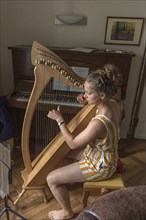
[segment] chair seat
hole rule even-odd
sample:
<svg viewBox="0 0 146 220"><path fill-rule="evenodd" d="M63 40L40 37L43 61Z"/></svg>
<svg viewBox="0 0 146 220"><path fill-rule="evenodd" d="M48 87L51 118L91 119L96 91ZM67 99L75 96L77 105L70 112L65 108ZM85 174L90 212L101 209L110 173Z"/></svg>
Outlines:
<svg viewBox="0 0 146 220"><path fill-rule="evenodd" d="M85 188L90 187L94 187L92 188L97 187L107 187L105 186L112 187L125 187L123 186L124 184L123 179L121 174L117 173L115 174L110 178L105 180L99 181L98 179L98 181L95 179L91 181L85 182L84 185Z"/></svg>
<svg viewBox="0 0 146 220"><path fill-rule="evenodd" d="M103 195L107 193L115 190L120 189L125 187L125 185L122 174L118 173L115 173L111 178L104 180L100 181L95 179L91 181L84 182L83 187L83 206L85 207L87 206L87 202L88 198L89 197L91 192L99 192L99 195Z"/></svg>

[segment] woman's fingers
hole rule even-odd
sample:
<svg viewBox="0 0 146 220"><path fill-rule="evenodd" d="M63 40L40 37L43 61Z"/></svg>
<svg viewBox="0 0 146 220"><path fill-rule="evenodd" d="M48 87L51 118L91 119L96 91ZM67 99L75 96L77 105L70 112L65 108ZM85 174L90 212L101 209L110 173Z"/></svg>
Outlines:
<svg viewBox="0 0 146 220"><path fill-rule="evenodd" d="M57 106L57 111L61 112L60 111L60 106L61 105Z"/></svg>

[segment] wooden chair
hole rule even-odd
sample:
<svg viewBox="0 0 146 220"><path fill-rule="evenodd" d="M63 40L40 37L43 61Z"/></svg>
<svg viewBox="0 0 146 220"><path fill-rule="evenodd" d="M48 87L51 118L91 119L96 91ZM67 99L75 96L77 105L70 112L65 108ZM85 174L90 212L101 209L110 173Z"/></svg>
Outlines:
<svg viewBox="0 0 146 220"><path fill-rule="evenodd" d="M122 174L118 173L115 173L111 178L106 180L100 181L96 181L96 179L93 181L84 182L83 187L83 196L82 200L84 209L87 205L87 202L90 195L93 194L97 194L95 195L100 196L115 190L117 190L125 187L125 185Z"/></svg>

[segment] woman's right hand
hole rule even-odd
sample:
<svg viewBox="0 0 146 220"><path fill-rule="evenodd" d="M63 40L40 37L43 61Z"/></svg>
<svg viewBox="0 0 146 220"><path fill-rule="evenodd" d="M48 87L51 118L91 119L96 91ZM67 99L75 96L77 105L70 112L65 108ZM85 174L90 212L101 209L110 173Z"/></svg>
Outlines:
<svg viewBox="0 0 146 220"><path fill-rule="evenodd" d="M56 120L57 124L59 122L63 122L64 120L64 119L60 110L60 106L58 106L56 110L54 108L53 110L48 112L47 117L48 117L53 120Z"/></svg>
<svg viewBox="0 0 146 220"><path fill-rule="evenodd" d="M85 105L88 104L88 103L84 95L84 93L80 93L77 97L77 101L81 104Z"/></svg>

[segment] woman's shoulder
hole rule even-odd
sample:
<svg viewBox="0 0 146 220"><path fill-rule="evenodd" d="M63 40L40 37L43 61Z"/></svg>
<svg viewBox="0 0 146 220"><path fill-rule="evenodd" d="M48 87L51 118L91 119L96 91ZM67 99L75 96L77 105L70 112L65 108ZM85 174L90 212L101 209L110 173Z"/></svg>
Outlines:
<svg viewBox="0 0 146 220"><path fill-rule="evenodd" d="M121 99L119 100L117 100L117 102L119 109L121 117L121 122L125 117L125 100Z"/></svg>
<svg viewBox="0 0 146 220"><path fill-rule="evenodd" d="M105 110L104 115L108 117L111 121L115 123L117 126L120 125L122 120L123 120L125 113L125 104L123 100L118 100L112 99L111 101L110 99L110 104L108 106Z"/></svg>

